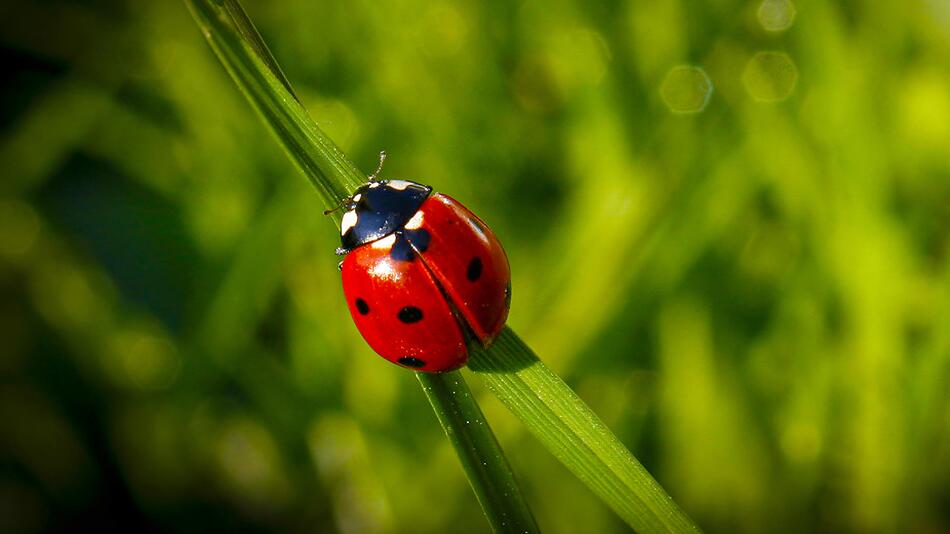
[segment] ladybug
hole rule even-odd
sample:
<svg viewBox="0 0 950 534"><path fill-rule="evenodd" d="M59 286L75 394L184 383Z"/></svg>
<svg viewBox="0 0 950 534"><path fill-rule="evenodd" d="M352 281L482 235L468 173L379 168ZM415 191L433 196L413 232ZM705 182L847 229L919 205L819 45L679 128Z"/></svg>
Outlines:
<svg viewBox="0 0 950 534"><path fill-rule="evenodd" d="M343 290L351 316L364 339L382 357L399 365L419 371L443 372L464 366L468 358L467 342L476 341L487 348L503 328L509 312L511 293L509 262L500 242L485 223L460 203L447 195L433 192L430 186L403 180L377 180L379 169L359 188L338 209L346 208L341 225L341 246L336 253L345 256L340 265ZM380 154L380 168L386 154Z"/></svg>

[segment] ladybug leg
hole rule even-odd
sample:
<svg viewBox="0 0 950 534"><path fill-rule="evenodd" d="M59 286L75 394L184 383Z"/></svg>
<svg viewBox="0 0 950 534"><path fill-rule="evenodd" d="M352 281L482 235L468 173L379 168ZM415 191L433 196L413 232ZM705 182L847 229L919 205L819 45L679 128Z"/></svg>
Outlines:
<svg viewBox="0 0 950 534"><path fill-rule="evenodd" d="M333 208L322 211L325 216L337 211L341 209L350 207L353 202L353 197L347 197L340 200L339 204Z"/></svg>
<svg viewBox="0 0 950 534"><path fill-rule="evenodd" d="M338 270L342 271L344 262L341 260L338 264Z"/></svg>

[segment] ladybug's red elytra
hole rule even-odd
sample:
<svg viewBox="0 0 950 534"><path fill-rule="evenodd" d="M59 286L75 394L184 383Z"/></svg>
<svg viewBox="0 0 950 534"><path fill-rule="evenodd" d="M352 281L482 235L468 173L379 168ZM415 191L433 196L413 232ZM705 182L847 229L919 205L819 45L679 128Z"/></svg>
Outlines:
<svg viewBox="0 0 950 534"><path fill-rule="evenodd" d="M468 358L467 341L471 338L485 346L489 346L504 326L509 311L511 292L509 263L501 244L485 223L457 201L422 184L400 180L377 180L375 174L341 206L346 208L341 225L341 246L336 253L346 256L341 264L343 289L352 318L363 337L376 352L389 361L418 371L441 372L453 370L465 365Z"/></svg>

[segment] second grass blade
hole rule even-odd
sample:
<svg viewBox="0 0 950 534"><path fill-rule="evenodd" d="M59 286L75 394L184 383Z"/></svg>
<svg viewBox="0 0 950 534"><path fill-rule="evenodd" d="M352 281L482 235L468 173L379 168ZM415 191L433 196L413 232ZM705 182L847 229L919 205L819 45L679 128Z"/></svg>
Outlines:
<svg viewBox="0 0 950 534"><path fill-rule="evenodd" d="M447 373L415 373L456 451L472 487L485 513L495 532L533 533L539 530L503 453L482 412L459 371Z"/></svg>
<svg viewBox="0 0 950 534"><path fill-rule="evenodd" d="M473 351L468 367L482 378L488 387L556 457L631 526L641 533L668 532L699 532L698 528L665 491L617 438L563 380L540 361L510 328L506 327L490 349Z"/></svg>

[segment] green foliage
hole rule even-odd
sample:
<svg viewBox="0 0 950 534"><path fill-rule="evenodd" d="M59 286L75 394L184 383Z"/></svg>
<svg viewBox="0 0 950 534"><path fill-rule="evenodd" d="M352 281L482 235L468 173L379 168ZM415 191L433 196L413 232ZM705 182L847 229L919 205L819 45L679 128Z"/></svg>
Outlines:
<svg viewBox="0 0 950 534"><path fill-rule="evenodd" d="M782 2L629 2L599 6L581 2L373 3L246 0L246 6L304 106L360 168L372 169L381 148L391 154L384 175L425 181L461 200L487 220L505 242L515 273L511 326L578 394L697 522L712 532L946 531L950 432L950 268L947 263L950 131L950 50L947 15L939 2L794 2L796 16L784 31ZM484 532L485 526L462 469L412 376L372 355L346 317L331 252L337 238L312 193L212 55L178 2L20 2L4 4L0 36L7 68L0 119L0 340L0 457L3 531L65 530L80 522L133 528L144 521L169 529L301 529L318 523L338 532ZM463 372L513 466L543 532L624 532L628 527L551 455L469 370ZM705 102L691 68L702 67L714 89Z"/></svg>

